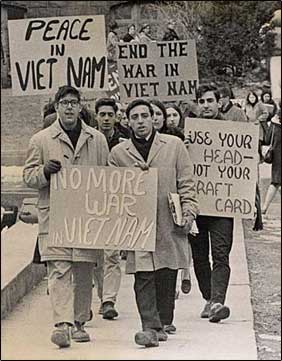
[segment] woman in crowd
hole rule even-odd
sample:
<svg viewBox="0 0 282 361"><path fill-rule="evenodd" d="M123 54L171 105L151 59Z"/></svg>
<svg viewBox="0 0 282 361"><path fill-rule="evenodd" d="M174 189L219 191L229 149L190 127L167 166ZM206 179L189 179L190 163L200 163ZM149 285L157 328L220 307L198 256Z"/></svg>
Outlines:
<svg viewBox="0 0 282 361"><path fill-rule="evenodd" d="M277 109L276 114L271 120L271 124L270 125L269 130L266 136L266 144L272 144L273 150L273 155L271 177L271 184L269 185L263 207L262 208L262 213L266 214L267 211L278 190L281 192L281 100Z"/></svg>
<svg viewBox="0 0 282 361"><path fill-rule="evenodd" d="M138 41L139 40L136 35L136 28L134 24L132 24L128 26L128 31L124 37L123 36L123 41L126 42Z"/></svg>
<svg viewBox="0 0 282 361"><path fill-rule="evenodd" d="M109 62L112 63L117 61L116 46L119 40L118 35L116 31L118 28L119 27L116 21L112 21L109 25L109 31L107 39L107 43L108 59Z"/></svg>
<svg viewBox="0 0 282 361"><path fill-rule="evenodd" d="M271 121L271 118L276 114L277 110L277 106L275 102L272 98L272 94L270 90L264 90L261 95L261 100L269 114L266 122Z"/></svg>
<svg viewBox="0 0 282 361"><path fill-rule="evenodd" d="M166 122L167 126L167 134L175 135L182 139L184 142L184 131L183 133L184 125L184 121L183 116L181 110L177 105L173 104L166 106L167 120Z"/></svg>

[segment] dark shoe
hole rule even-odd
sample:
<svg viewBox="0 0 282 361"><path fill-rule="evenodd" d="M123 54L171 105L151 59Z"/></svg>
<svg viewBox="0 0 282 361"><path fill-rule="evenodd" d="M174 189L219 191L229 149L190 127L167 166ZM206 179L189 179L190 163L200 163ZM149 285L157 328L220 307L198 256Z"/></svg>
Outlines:
<svg viewBox="0 0 282 361"><path fill-rule="evenodd" d="M82 323L75 321L75 325L72 329L72 339L76 342L88 342L90 341L90 337L88 333L84 330L84 323Z"/></svg>
<svg viewBox="0 0 282 361"><path fill-rule="evenodd" d="M212 322L216 323L220 321L221 320L228 318L230 314L230 309L226 306L225 306L220 303L214 303L211 308L210 311L209 317L209 321Z"/></svg>
<svg viewBox="0 0 282 361"><path fill-rule="evenodd" d="M191 290L191 280L189 279L183 279L181 285L181 289L184 294L188 294Z"/></svg>
<svg viewBox="0 0 282 361"><path fill-rule="evenodd" d="M107 302L103 303L103 319L106 319L111 320L118 316L118 312L115 310L114 305L112 302Z"/></svg>
<svg viewBox="0 0 282 361"><path fill-rule="evenodd" d="M164 327L164 331L169 334L174 334L176 331L176 327L172 324L170 325L165 325Z"/></svg>
<svg viewBox="0 0 282 361"><path fill-rule="evenodd" d="M209 318L210 311L211 307L211 301L207 301L205 306L203 310L200 315L201 318Z"/></svg>
<svg viewBox="0 0 282 361"><path fill-rule="evenodd" d="M135 334L135 343L142 346L149 347L155 347L159 346L158 335L156 330L148 330L144 331L141 331Z"/></svg>
<svg viewBox="0 0 282 361"><path fill-rule="evenodd" d="M71 343L70 336L70 328L68 324L66 323L62 323L58 325L52 333L51 340L51 342L62 348L70 347Z"/></svg>
<svg viewBox="0 0 282 361"><path fill-rule="evenodd" d="M167 333L162 329L157 331L158 341L167 341L168 337Z"/></svg>

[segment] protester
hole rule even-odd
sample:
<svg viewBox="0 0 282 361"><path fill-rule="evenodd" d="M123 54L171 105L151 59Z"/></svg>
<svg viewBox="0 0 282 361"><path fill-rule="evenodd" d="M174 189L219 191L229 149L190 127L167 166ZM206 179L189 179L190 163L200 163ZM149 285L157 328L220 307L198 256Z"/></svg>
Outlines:
<svg viewBox="0 0 282 361"><path fill-rule="evenodd" d="M240 108L233 104L231 100L231 95L230 88L226 86L223 87L219 89L220 97L220 102L221 104L220 111L224 119L233 121L237 121L244 122L248 121L247 117L244 111Z"/></svg>
<svg viewBox="0 0 282 361"><path fill-rule="evenodd" d="M271 183L268 188L264 203L262 209L262 214L266 214L272 201L274 198L278 190L279 190L281 194L281 100L277 109L276 114L272 119L270 126L266 136L266 144L272 144L273 150L273 156L271 168Z"/></svg>
<svg viewBox="0 0 282 361"><path fill-rule="evenodd" d="M231 250L233 239L233 218L229 217L209 216L199 215L196 221L199 232L196 236L189 236L192 249L192 254L194 269L201 293L206 302L205 306L201 314L201 318L209 318L209 322L218 322L229 317L230 309L224 304L230 276L229 255ZM202 85L197 89L196 96L199 108L200 118L213 119L221 120L222 117L219 111L219 102L220 96L217 88L207 84L208 85ZM210 262L210 244L211 246L212 269Z"/></svg>
<svg viewBox="0 0 282 361"><path fill-rule="evenodd" d="M138 35L138 37L139 41L144 43L148 43L154 40L151 37L151 26L149 24L145 23L146 24L143 24Z"/></svg>
<svg viewBox="0 0 282 361"><path fill-rule="evenodd" d="M118 35L116 31L119 27L116 21L111 21L109 24L109 31L107 39L107 45L106 43L108 55L108 62L112 63L117 61L116 45L119 41Z"/></svg>
<svg viewBox="0 0 282 361"><path fill-rule="evenodd" d="M166 106L167 119L166 121L167 129L166 133L168 134L175 135L182 139L184 142L184 121L183 116L181 110L177 105L173 104Z"/></svg>
<svg viewBox="0 0 282 361"><path fill-rule="evenodd" d="M153 125L155 129L160 133L174 135L178 137L182 140L184 140L184 135L181 131L177 131L177 127L167 128L167 112L165 107L163 103L153 98L150 102L153 109L154 115L153 117L154 121ZM191 257L190 242L186 242L189 249L188 255L189 257L188 261L187 266L181 270L181 289L183 293L188 294L191 290L191 283L190 266L192 261ZM165 326L165 332L172 332L176 330L174 325L170 324ZM176 290L175 297L178 298L179 291Z"/></svg>
<svg viewBox="0 0 282 361"><path fill-rule="evenodd" d="M180 40L180 39L178 35L175 30L176 22L172 19L167 22L167 28L165 32L162 40L165 41L173 41Z"/></svg>
<svg viewBox="0 0 282 361"><path fill-rule="evenodd" d="M121 282L120 253L118 250L114 250L104 249L104 271L103 286L102 309L103 318L106 319L111 320L119 316L115 306ZM108 98L99 98L95 105L96 117L98 124L98 128L105 136L108 143L109 149L111 149L122 141L121 137L124 141L124 135L122 135L115 126L116 122L116 114L118 110L118 107L114 99Z"/></svg>
<svg viewBox="0 0 282 361"><path fill-rule="evenodd" d="M130 24L128 27L128 31L124 37L123 36L123 41L126 42L138 41L139 40L136 34L136 28L134 24Z"/></svg>
<svg viewBox="0 0 282 361"><path fill-rule="evenodd" d="M96 250L89 249L48 247L49 217L50 211L50 181L51 175L60 171L61 167L79 165L105 166L108 153L108 147L105 137L101 133L85 124L78 116L81 109L79 91L71 86L61 86L55 96L55 107L58 119L49 127L36 133L31 139L28 149L27 159L24 166L23 175L24 182L30 187L38 190L39 247L42 261L47 261L48 279L48 286L53 313L53 319L55 327L50 340L60 347L69 347L71 343L70 338L70 329L73 325L71 336L74 341L81 342L90 341L90 337L84 328L84 323L89 320L92 298L92 271L96 261Z"/></svg>
<svg viewBox="0 0 282 361"><path fill-rule="evenodd" d="M271 90L264 90L261 95L261 100L268 112L268 115L267 122L271 121L271 119L277 112L277 106L275 102L272 98L272 95Z"/></svg>
<svg viewBox="0 0 282 361"><path fill-rule="evenodd" d="M149 102L142 99L136 99L128 105L126 112L132 132L131 139L123 142L112 149L109 158L109 166L128 167L138 166L145 171L148 167L158 168L157 234L155 252L127 251L126 273L134 273L135 279L134 288L138 310L142 325L142 331L136 333L135 340L137 344L149 347L158 346L160 341L167 341L167 335L164 331L163 326L171 324L173 318L175 299L175 289L178 269L182 268L187 266L188 258L187 235L198 212L192 165L188 152L183 143L176 137L156 132L153 126L153 110ZM168 201L168 192L179 192L183 215L183 225L178 227L174 224Z"/></svg>
<svg viewBox="0 0 282 361"><path fill-rule="evenodd" d="M128 125L128 120L126 116L125 109L126 108L125 104L122 104L118 102L116 102L116 104L118 107L118 109L116 113L116 121L115 126L123 137L127 139L128 138L130 137L130 129Z"/></svg>

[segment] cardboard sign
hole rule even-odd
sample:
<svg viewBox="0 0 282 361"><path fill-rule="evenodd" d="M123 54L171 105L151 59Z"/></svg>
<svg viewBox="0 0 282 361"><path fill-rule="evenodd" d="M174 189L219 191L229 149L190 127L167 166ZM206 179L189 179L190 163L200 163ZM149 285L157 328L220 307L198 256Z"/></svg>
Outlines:
<svg viewBox="0 0 282 361"><path fill-rule="evenodd" d="M120 89L120 94L121 102L128 103L136 98L156 98L162 101L175 101L179 100L195 99L195 92L198 82L198 70L195 40L186 40L185 41L163 42L139 43L135 42L125 43L119 43L117 46L117 59Z"/></svg>
<svg viewBox="0 0 282 361"><path fill-rule="evenodd" d="M12 20L8 21L11 64L12 86L13 95L32 95L56 92L61 85L71 85L81 90L106 90L108 86L105 28L104 16L98 16L76 16Z"/></svg>
<svg viewBox="0 0 282 361"><path fill-rule="evenodd" d="M185 136L189 141L189 153L194 166L194 172L199 203L200 215L252 218L254 217L255 195L256 184L258 175L258 140L259 126L252 123L191 118L186 120L185 127Z"/></svg>
<svg viewBox="0 0 282 361"><path fill-rule="evenodd" d="M157 203L157 169L152 168L145 172L138 168L92 167L80 166L64 168L58 173L52 176L51 181L49 238L49 246L58 247L102 249L155 251Z"/></svg>

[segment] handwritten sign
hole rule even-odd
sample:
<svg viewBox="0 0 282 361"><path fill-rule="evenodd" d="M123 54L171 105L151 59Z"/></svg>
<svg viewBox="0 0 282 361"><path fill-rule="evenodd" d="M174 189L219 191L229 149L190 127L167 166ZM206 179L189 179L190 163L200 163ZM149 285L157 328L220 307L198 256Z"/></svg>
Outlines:
<svg viewBox="0 0 282 361"><path fill-rule="evenodd" d="M156 98L162 101L195 99L195 92L198 82L198 71L195 40L185 40L187 41L163 42L139 43L119 43L117 46L117 59L120 89L121 102L127 103L138 97L147 98Z"/></svg>
<svg viewBox="0 0 282 361"><path fill-rule="evenodd" d="M65 168L51 178L50 212L49 245L53 247L60 247L81 248L155 251L157 202L157 169L151 168L147 173L137 168L92 167L81 166Z"/></svg>
<svg viewBox="0 0 282 361"><path fill-rule="evenodd" d="M13 20L8 21L11 62L12 88L13 95L31 95L57 92L58 86L71 85L82 90L106 90L108 86L106 52L105 27L104 16L77 16L44 18Z"/></svg>
<svg viewBox="0 0 282 361"><path fill-rule="evenodd" d="M199 201L200 215L217 216L237 217L244 218L253 218L254 213L255 193L258 171L258 125L251 123L191 118L186 120L185 127L185 135L189 141L189 151L194 167L194 173L196 181L196 187Z"/></svg>

